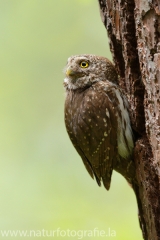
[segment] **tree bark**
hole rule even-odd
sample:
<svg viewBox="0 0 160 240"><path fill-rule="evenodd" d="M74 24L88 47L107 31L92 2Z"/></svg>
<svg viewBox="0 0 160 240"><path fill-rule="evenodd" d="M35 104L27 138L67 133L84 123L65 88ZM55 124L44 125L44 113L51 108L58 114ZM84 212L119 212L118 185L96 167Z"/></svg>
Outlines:
<svg viewBox="0 0 160 240"><path fill-rule="evenodd" d="M110 48L117 71L120 77L120 85L127 93L131 106L131 116L132 126L136 134L136 140L134 154L134 159L136 167L136 175L135 177L138 184L135 191L139 208L139 213L140 223L144 239L147 240L160 240L160 0L98 0L99 2L102 20L108 33Z"/></svg>

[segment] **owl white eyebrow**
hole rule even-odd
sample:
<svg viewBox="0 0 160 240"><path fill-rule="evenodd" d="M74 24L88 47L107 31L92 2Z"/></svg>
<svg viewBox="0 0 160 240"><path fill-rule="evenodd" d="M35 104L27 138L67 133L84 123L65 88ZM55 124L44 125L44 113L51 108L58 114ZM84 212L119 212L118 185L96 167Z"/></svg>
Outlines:
<svg viewBox="0 0 160 240"><path fill-rule="evenodd" d="M91 62L86 58L82 57L84 58L79 58L78 60L79 62L84 61L89 62L87 63Z"/></svg>

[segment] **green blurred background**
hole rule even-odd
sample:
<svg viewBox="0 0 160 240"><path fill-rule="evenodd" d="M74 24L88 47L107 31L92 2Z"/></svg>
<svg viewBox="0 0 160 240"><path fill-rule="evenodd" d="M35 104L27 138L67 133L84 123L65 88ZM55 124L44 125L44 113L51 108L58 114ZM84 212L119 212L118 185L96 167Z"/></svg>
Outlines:
<svg viewBox="0 0 160 240"><path fill-rule="evenodd" d="M142 239L138 222L136 201L132 190L124 179L117 173L113 173L111 189L108 193L103 187L99 188L96 183L89 176L84 167L80 158L71 144L66 132L63 119L64 93L62 82L64 77L62 71L69 55L88 53L106 56L111 60L106 31L101 21L97 0L0 0L0 43L1 47L0 60L0 111L1 115L0 126L0 229L11 230L54 230L58 228L62 230L92 230L96 228L108 232L108 227L116 231L116 240L129 240ZM16 236L16 239L35 239L33 236L29 238ZM85 237L82 239L100 239L100 237ZM69 237L61 237L55 236L54 239L69 239ZM41 239L49 239L46 237L38 238ZM78 239L77 236L70 239ZM11 236L6 239L13 239Z"/></svg>

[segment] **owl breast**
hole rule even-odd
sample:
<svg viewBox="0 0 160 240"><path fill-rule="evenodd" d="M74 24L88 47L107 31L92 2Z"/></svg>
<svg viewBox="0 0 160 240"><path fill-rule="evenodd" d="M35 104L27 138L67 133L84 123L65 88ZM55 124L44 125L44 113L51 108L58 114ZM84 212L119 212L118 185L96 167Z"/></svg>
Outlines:
<svg viewBox="0 0 160 240"><path fill-rule="evenodd" d="M69 134L73 143L78 145L83 151L88 159L91 159L94 155L98 155L98 150L100 146L105 139L106 135L110 133L111 127L109 123L111 119L104 98L106 97L103 92L97 91L97 87L98 83L94 85L96 86L92 86L83 91L73 91L69 92L66 101L65 116L66 114L66 126ZM117 124L117 121L112 120L112 124Z"/></svg>

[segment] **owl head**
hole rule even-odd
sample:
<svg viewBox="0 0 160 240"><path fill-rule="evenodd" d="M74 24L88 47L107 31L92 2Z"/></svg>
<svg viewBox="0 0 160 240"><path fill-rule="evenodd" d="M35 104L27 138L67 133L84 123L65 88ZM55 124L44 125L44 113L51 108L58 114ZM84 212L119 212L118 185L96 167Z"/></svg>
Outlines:
<svg viewBox="0 0 160 240"><path fill-rule="evenodd" d="M117 75L116 71L113 65L107 58L94 55L89 55L85 54L83 55L78 55L72 56L68 58L67 64L64 70L65 73L64 86L67 89L74 90L79 88L82 89L90 86L96 82L101 81L109 81L118 84Z"/></svg>

